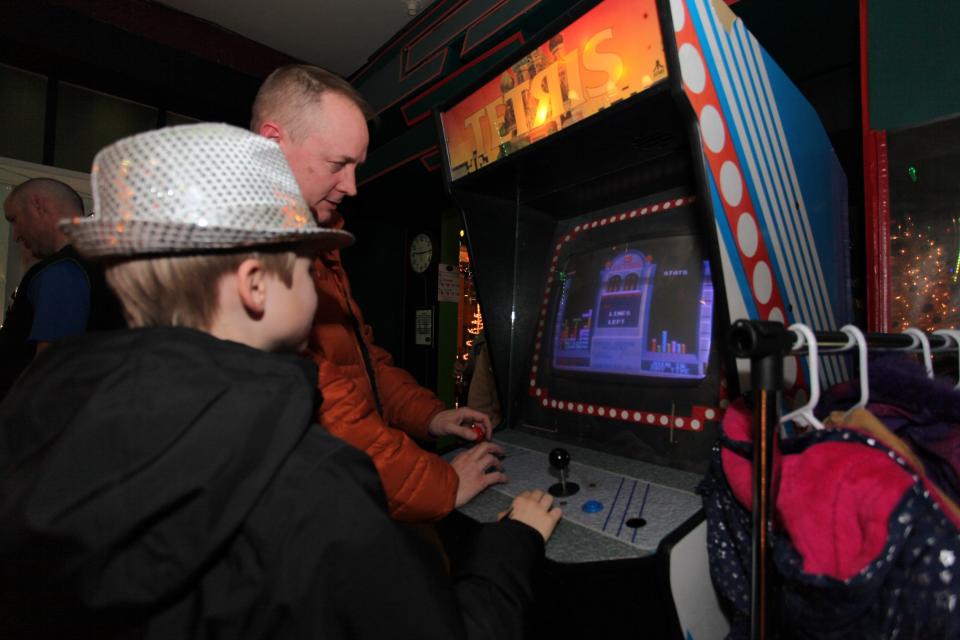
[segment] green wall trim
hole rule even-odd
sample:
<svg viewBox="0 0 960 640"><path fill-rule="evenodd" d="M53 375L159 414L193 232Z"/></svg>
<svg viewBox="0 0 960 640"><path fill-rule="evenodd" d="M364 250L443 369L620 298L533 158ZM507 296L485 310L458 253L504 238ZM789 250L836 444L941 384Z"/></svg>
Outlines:
<svg viewBox="0 0 960 640"><path fill-rule="evenodd" d="M453 408L455 395L454 374L454 365L457 354L458 304L454 302L438 302L437 353L437 395L449 407ZM461 225L459 213L452 209L446 209L441 214L440 253L440 264L459 265L459 230Z"/></svg>
<svg viewBox="0 0 960 640"><path fill-rule="evenodd" d="M868 55L870 126L876 130L895 130L922 124L960 113L960 3L955 0L920 0L916 2L904 2L900 0L868 0Z"/></svg>

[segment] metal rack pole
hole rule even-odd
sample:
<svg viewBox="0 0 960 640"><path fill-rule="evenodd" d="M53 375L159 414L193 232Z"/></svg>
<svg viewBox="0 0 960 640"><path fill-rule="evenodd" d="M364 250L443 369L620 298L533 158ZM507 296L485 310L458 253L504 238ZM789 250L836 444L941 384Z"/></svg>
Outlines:
<svg viewBox="0 0 960 640"><path fill-rule="evenodd" d="M915 346L914 338L906 334L880 333L866 333L865 336L868 349L873 351L894 350L904 350ZM847 344L849 339L848 335L842 332L824 331L813 331L818 344L822 348L839 348ZM927 334L931 350L952 349L956 348L955 344L946 336L935 334ZM793 351L793 344L799 340L797 334L787 331L790 341L789 351L793 353L803 353L805 349Z"/></svg>
<svg viewBox="0 0 960 640"><path fill-rule="evenodd" d="M783 360L793 344L793 335L782 324L774 322L739 320L732 326L729 336L729 344L735 357L749 358L751 362L751 380L754 397L753 482L752 574L751 579L751 639L762 640L771 637L775 624L772 618L772 603L776 602L772 574L768 569L770 559L771 501L773 449L779 423L781 396L783 388Z"/></svg>

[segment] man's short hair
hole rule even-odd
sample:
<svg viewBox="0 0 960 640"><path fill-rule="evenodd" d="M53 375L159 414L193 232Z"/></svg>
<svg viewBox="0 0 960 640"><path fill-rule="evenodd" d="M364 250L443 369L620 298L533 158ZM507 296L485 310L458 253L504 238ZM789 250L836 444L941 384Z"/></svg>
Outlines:
<svg viewBox="0 0 960 640"><path fill-rule="evenodd" d="M298 254L287 245L249 251L216 253L212 254L160 256L122 260L107 264L105 274L108 283L122 303L128 323L134 327L179 326L203 330L209 329L218 310L215 291L221 278L239 267L244 260L252 258L260 259L267 274L276 275L288 287L292 285L295 262Z"/></svg>
<svg viewBox="0 0 960 640"><path fill-rule="evenodd" d="M281 67L273 71L262 84L255 99L252 109L251 130L258 133L263 123L275 118L288 130L288 134L295 140L301 140L307 132L303 120L303 115L307 108L320 102L323 93L328 91L337 93L351 100L360 110L368 121L376 119L376 112L352 85L340 76L315 66L300 64L294 64Z"/></svg>
<svg viewBox="0 0 960 640"><path fill-rule="evenodd" d="M14 188L7 197L10 202L15 202L20 198L33 193L41 194L57 203L59 210L77 216L84 216L84 205L81 196L70 186L60 181L50 178L40 177L27 180Z"/></svg>

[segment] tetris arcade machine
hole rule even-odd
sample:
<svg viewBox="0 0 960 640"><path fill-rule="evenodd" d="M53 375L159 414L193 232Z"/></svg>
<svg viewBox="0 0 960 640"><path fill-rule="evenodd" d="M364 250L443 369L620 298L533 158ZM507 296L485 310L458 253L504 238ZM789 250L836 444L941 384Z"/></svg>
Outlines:
<svg viewBox="0 0 960 640"><path fill-rule="evenodd" d="M562 635L574 629L591 635L640 629L693 638L722 636L724 627L707 577L705 524L695 488L708 462L727 394L737 389L736 362L724 362L723 336L732 319L746 318L806 323L817 329L835 328L848 319L846 264L846 182L816 114L721 0L608 0L583 3L531 41L522 56L437 113L449 190L463 214L504 420L496 436L508 450L503 465L511 481L480 496L462 511L476 520L490 520L521 489L552 489L566 515L547 548L557 616L546 616ZM787 380L803 384L803 371L789 358L785 365ZM843 377L838 364L824 367L827 383Z"/></svg>

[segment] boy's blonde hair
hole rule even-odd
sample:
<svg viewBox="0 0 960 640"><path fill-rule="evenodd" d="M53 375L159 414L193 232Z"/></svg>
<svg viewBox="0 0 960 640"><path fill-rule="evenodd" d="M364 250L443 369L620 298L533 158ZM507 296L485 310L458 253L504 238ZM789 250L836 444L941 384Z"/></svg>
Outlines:
<svg viewBox="0 0 960 640"><path fill-rule="evenodd" d="M119 261L106 265L105 274L108 283L122 303L128 323L134 327L179 326L205 330L210 327L218 310L216 289L222 277L236 270L245 259L259 259L266 273L280 278L288 287L292 286L293 274L297 253L288 246L250 251L194 255L179 255L139 258Z"/></svg>

